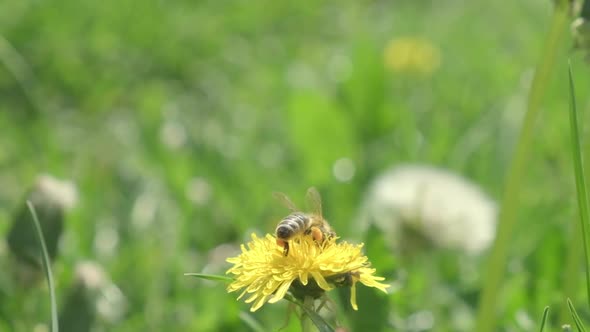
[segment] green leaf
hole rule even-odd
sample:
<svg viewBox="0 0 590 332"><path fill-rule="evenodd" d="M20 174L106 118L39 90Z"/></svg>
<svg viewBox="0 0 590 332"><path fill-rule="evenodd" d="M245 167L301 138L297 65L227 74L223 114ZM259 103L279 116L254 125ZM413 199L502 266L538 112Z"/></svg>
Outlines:
<svg viewBox="0 0 590 332"><path fill-rule="evenodd" d="M544 330L544 329L548 315L549 311L549 306L545 307L543 314L542 319L540 330L540 332L543 332Z"/></svg>
<svg viewBox="0 0 590 332"><path fill-rule="evenodd" d="M51 311L51 332L59 332L58 319L55 289L54 281L52 275L51 266L48 253L43 234L40 223L36 214L35 209L33 205L30 201L26 201L27 205L32 216L33 223L41 246L42 256L42 261L50 293Z"/></svg>
<svg viewBox="0 0 590 332"><path fill-rule="evenodd" d="M568 297L567 302L567 304L570 312L574 321L579 332L584 332L586 331L583 324L576 311L570 299Z"/></svg>
<svg viewBox="0 0 590 332"><path fill-rule="evenodd" d="M589 231L587 226L590 219L589 215L588 200L586 189L586 184L581 151L581 147L578 127L577 112L574 85L571 68L571 63L568 67L570 95L570 125L571 139L577 195L578 204L584 250L586 262L586 278L587 300L590 305L590 258L588 245Z"/></svg>
<svg viewBox="0 0 590 332"><path fill-rule="evenodd" d="M184 273L185 276L192 276L203 279L214 281L219 281L229 283L235 280L229 277L217 275L204 274L200 273Z"/></svg>

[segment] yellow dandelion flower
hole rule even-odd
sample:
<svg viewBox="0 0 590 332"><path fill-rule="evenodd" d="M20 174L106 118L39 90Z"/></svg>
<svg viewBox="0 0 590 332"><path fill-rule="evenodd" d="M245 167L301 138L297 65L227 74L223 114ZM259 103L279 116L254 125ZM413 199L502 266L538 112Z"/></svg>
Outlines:
<svg viewBox="0 0 590 332"><path fill-rule="evenodd" d="M228 258L228 262L234 264L226 273L234 275L234 280L227 288L228 292L242 290L238 300L247 295L245 303L253 303L250 311L257 311L265 302L274 303L283 298L288 291L298 298L305 296L320 297L324 292L337 287L351 287L351 304L354 310L358 309L356 301L356 283L360 282L366 286L378 288L384 292L389 285L380 283L385 278L374 276L375 269L369 267L368 258L361 253L362 245L355 245L344 242L337 243L335 238L327 239L322 245L318 245L310 236L300 236L290 241L290 248L288 256L283 256L283 248L277 246L275 237L269 234L261 239L252 233L252 241L247 244L241 246L241 254L236 257Z"/></svg>
<svg viewBox="0 0 590 332"><path fill-rule="evenodd" d="M439 48L426 39L414 37L403 37L405 38L394 39L389 42L384 52L384 57L385 67L394 72L415 72L427 75L431 74L440 66L441 58Z"/></svg>

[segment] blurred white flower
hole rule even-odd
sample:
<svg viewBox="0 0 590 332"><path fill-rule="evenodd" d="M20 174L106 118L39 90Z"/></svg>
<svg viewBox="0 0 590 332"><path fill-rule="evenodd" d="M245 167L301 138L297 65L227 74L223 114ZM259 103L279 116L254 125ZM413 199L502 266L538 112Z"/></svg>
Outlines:
<svg viewBox="0 0 590 332"><path fill-rule="evenodd" d="M118 246L120 240L118 230L113 226L113 222L107 222L98 222L96 225L95 234L93 243L94 249L96 254L102 257L112 257L116 254Z"/></svg>
<svg viewBox="0 0 590 332"><path fill-rule="evenodd" d="M100 265L94 262L90 261L82 261L75 266L75 272L76 282L91 290L95 290L100 288L103 284L107 282L107 277L105 272Z"/></svg>
<svg viewBox="0 0 590 332"><path fill-rule="evenodd" d="M185 190L185 194L190 201L198 205L203 206L207 204L210 200L212 196L212 189L211 185L208 180L202 177L195 177L188 182Z"/></svg>
<svg viewBox="0 0 590 332"><path fill-rule="evenodd" d="M111 280L107 273L102 266L93 261L83 261L75 265L75 281L65 297L65 302L60 311L60 326L65 330L73 330L82 331L89 330L94 326L97 321L109 324L113 324L119 321L125 315L128 306L127 299L121 291Z"/></svg>
<svg viewBox="0 0 590 332"><path fill-rule="evenodd" d="M177 121L171 120L166 120L160 129L160 138L163 143L168 147L173 150L178 149L185 145L187 141L187 134L185 128L183 124Z"/></svg>
<svg viewBox="0 0 590 332"><path fill-rule="evenodd" d="M341 182L347 182L351 181L355 174L356 168L355 170L355 165L352 159L348 158L340 158L334 163L333 168L333 174L336 179Z"/></svg>
<svg viewBox="0 0 590 332"><path fill-rule="evenodd" d="M71 209L76 203L78 199L78 195L76 187L72 181L66 180L60 180L52 176L43 174L38 177L35 186L33 194L40 195L50 204L52 204L66 210Z"/></svg>
<svg viewBox="0 0 590 332"><path fill-rule="evenodd" d="M372 222L397 244L404 235L404 230L410 229L438 247L463 250L471 254L476 254L488 248L494 238L497 212L496 204L474 184L465 178L445 170L423 165L403 165L387 171L374 180L367 194L361 215L359 225L366 230Z"/></svg>
<svg viewBox="0 0 590 332"><path fill-rule="evenodd" d="M156 221L157 213L162 199L156 189L151 186L136 197L131 213L131 223L138 229L145 229Z"/></svg>

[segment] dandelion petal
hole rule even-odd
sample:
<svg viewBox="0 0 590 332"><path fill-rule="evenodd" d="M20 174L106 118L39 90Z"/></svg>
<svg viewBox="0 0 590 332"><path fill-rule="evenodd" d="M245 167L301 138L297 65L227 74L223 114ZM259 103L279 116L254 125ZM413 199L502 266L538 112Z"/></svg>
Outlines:
<svg viewBox="0 0 590 332"><path fill-rule="evenodd" d="M318 272L311 272L312 275L314 279L321 288L325 290L329 290L333 288L326 282L326 281L322 275Z"/></svg>
<svg viewBox="0 0 590 332"><path fill-rule="evenodd" d="M251 312L255 312L257 310L266 302L267 296L262 296L257 300L251 308L250 310Z"/></svg>
<svg viewBox="0 0 590 332"><path fill-rule="evenodd" d="M287 281L289 282L284 282L277 290L273 297L267 302L271 303L274 303L278 301L284 297L292 282L293 281Z"/></svg>

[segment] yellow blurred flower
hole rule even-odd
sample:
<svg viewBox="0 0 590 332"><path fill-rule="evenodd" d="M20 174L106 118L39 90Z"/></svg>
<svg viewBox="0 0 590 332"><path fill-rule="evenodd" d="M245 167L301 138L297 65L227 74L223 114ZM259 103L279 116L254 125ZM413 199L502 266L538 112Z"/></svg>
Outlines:
<svg viewBox="0 0 590 332"><path fill-rule="evenodd" d="M416 72L422 74L431 74L440 66L441 60L440 49L428 40L416 37L404 37L391 40L386 47L384 53L384 57L385 67L395 72Z"/></svg>
<svg viewBox="0 0 590 332"><path fill-rule="evenodd" d="M250 311L257 311L265 302L274 303L283 298L289 290L297 299L307 295L316 298L335 287L351 287L351 304L354 310L358 309L356 302L356 283L360 282L367 286L377 288L385 292L389 285L380 283L385 278L374 276L375 269L369 267L368 258L361 253L362 244L355 245L344 242L336 243L336 238L327 239L322 245L318 245L311 237L303 235L290 241L290 247L288 256L283 256L283 248L277 245L275 237L269 234L261 239L252 233L252 241L245 245L241 246L242 253L236 257L228 258L228 262L235 265L226 272L234 275L234 281L227 287L228 293L243 289L238 299L249 293L245 303L253 303Z"/></svg>

